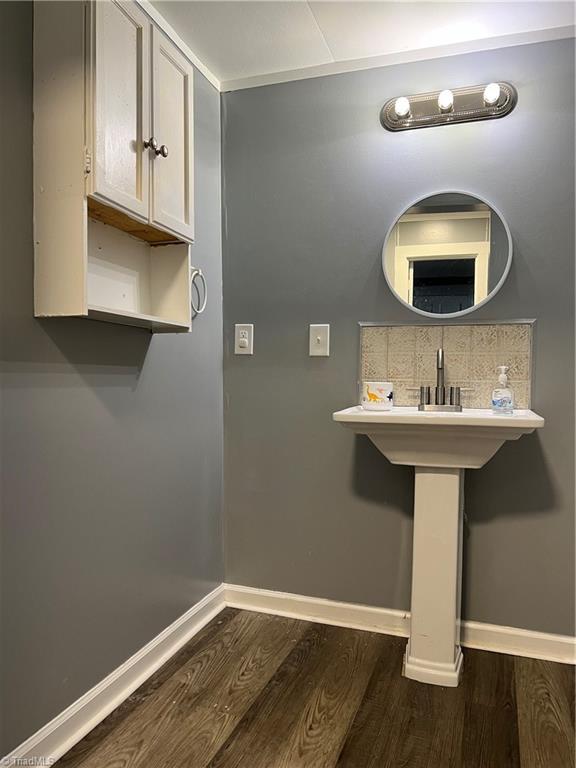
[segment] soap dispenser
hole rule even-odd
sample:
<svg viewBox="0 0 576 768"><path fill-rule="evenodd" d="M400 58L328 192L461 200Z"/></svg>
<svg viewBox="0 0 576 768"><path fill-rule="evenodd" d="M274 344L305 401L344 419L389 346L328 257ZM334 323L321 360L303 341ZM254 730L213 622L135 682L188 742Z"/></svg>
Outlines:
<svg viewBox="0 0 576 768"><path fill-rule="evenodd" d="M503 365L497 367L498 374L498 386L493 390L492 397L492 413L508 415L513 414L514 402L513 393L508 384L508 378L507 373L510 367Z"/></svg>

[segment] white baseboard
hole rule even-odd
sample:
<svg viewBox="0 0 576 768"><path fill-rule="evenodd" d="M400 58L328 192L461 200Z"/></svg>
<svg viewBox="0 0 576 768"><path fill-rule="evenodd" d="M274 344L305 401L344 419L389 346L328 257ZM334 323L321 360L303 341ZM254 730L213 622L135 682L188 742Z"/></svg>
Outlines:
<svg viewBox="0 0 576 768"><path fill-rule="evenodd" d="M50 765L62 756L117 707L226 606L339 626L405 637L409 636L410 616L408 612L223 583L215 589L98 684L0 761L2 765L24 765L26 760L36 760L37 764ZM462 645L466 647L571 664L576 664L576 638L475 622L462 622Z"/></svg>
<svg viewBox="0 0 576 768"><path fill-rule="evenodd" d="M0 765L31 765L31 760L37 760L35 764L50 765L62 756L116 708L225 607L223 596L224 588L221 584L94 687L0 761Z"/></svg>
<svg viewBox="0 0 576 768"><path fill-rule="evenodd" d="M576 638L563 635L546 633L518 628L468 621L464 621L462 628L462 645L469 648L497 652L511 655L545 660L574 665L576 661Z"/></svg>
<svg viewBox="0 0 576 768"><path fill-rule="evenodd" d="M399 636L408 637L410 617L409 612L368 606L269 590L228 584L224 584L224 599L227 606L326 624Z"/></svg>
<svg viewBox="0 0 576 768"><path fill-rule="evenodd" d="M408 637L410 628L410 612L335 601L237 585L224 584L224 600L228 606L352 628ZM465 647L576 665L576 638L567 636L483 623L463 621L461 643Z"/></svg>

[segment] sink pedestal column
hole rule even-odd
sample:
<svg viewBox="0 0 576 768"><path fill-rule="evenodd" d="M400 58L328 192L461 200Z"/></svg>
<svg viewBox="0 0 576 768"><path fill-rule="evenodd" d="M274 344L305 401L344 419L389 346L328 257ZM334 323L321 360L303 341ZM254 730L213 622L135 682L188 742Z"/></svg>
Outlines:
<svg viewBox="0 0 576 768"><path fill-rule="evenodd" d="M464 469L416 467L415 472L414 531L410 638L407 646L404 663L404 676L427 683L454 687L458 685L462 666L462 654L460 646L460 623Z"/></svg>

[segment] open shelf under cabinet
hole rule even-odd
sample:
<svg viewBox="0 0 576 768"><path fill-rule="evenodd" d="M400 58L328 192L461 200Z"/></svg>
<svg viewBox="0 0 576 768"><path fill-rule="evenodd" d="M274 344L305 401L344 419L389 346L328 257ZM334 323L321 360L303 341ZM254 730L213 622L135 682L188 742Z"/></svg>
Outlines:
<svg viewBox="0 0 576 768"><path fill-rule="evenodd" d="M100 221L88 219L87 297L89 318L140 326L157 331L187 331L191 328L188 244L180 243L154 246Z"/></svg>

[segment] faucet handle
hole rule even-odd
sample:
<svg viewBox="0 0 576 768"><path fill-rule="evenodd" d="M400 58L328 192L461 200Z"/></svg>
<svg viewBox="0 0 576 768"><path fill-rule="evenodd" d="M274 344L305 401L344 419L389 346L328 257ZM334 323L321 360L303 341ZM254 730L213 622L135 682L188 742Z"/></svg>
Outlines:
<svg viewBox="0 0 576 768"><path fill-rule="evenodd" d="M458 386L449 386L449 405L461 406L461 388Z"/></svg>
<svg viewBox="0 0 576 768"><path fill-rule="evenodd" d="M423 385L419 387L420 395L420 405L427 405L431 403L431 387L428 385Z"/></svg>

